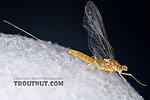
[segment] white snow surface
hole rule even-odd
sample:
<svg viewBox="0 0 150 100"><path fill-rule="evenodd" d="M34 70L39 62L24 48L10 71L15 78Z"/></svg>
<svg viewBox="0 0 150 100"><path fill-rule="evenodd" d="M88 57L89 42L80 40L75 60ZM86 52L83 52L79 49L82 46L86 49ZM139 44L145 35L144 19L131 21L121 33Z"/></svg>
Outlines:
<svg viewBox="0 0 150 100"><path fill-rule="evenodd" d="M127 88L123 79L116 73L111 74L109 79L107 72L101 71L91 66L77 57L75 57L67 52L68 48L66 48L50 42L40 41L34 40L34 39L21 36L17 35L11 35L0 33L0 100L143 100L142 96L141 96L134 90L132 86L129 85L130 90L133 98L130 97ZM25 77L39 77L58 78L62 78L63 82L63 86L15 86L14 81L16 76L20 78Z"/></svg>

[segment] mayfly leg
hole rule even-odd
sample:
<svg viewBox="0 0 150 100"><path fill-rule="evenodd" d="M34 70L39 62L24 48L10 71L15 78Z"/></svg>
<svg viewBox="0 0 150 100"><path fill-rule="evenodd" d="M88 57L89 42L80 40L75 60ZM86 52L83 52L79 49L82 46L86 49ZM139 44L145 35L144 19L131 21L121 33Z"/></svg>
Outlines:
<svg viewBox="0 0 150 100"><path fill-rule="evenodd" d="M121 74L120 72L119 74L121 77L125 82L130 96L132 97L130 90L128 86L127 81Z"/></svg>
<svg viewBox="0 0 150 100"><path fill-rule="evenodd" d="M27 34L37 40L41 41L43 40L41 40L30 33L26 31L15 25L5 20L2 21L10 25L23 32Z"/></svg>
<svg viewBox="0 0 150 100"><path fill-rule="evenodd" d="M144 86L148 86L142 83L133 76L132 74L128 73L120 73L124 75L130 76L137 81L140 85Z"/></svg>

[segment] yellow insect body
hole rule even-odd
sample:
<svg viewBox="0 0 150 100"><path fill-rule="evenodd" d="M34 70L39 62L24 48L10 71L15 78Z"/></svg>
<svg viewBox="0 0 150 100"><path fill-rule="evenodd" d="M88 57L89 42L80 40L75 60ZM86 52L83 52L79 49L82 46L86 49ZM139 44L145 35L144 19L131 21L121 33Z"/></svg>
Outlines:
<svg viewBox="0 0 150 100"><path fill-rule="evenodd" d="M130 76L133 78L140 84L143 86L148 86L144 84L137 80L132 74L128 73L122 73L122 71L127 71L127 66L123 65L120 65L116 60L110 59L105 59L101 60L95 59L91 57L90 57L87 55L81 52L74 50L70 49L69 48L68 53L72 54L76 57L77 57L81 59L87 63L99 69L99 70L103 70L109 73L110 74L113 72L118 72L119 74L124 80L128 89L130 96L132 97L129 89L127 83L126 79L121 75L125 75Z"/></svg>
<svg viewBox="0 0 150 100"><path fill-rule="evenodd" d="M74 56L79 58L86 62L87 63L99 69L99 70L103 70L110 73L115 72L122 72L122 70L127 70L127 67L124 66L123 68L116 60L110 59L104 59L100 61L91 57L89 57L89 56L85 54L75 50L69 49L68 52L69 53L73 54Z"/></svg>

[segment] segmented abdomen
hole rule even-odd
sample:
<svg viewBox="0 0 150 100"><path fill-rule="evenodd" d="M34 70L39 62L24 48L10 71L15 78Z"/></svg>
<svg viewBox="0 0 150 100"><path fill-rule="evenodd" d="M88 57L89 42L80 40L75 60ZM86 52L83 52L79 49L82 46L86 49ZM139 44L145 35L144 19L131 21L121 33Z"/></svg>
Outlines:
<svg viewBox="0 0 150 100"><path fill-rule="evenodd" d="M88 63L89 63L89 64L94 66L94 62L97 61L91 57L88 56L80 52L75 50L69 49L68 52L69 53L73 54L74 56L79 58Z"/></svg>

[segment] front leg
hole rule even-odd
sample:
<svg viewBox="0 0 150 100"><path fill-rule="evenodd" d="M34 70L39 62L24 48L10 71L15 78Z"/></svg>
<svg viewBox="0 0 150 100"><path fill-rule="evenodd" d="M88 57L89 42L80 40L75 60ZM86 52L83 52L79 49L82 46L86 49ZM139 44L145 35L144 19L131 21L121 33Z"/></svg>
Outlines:
<svg viewBox="0 0 150 100"><path fill-rule="evenodd" d="M109 72L108 74L109 82L112 83L112 81L110 77L110 74L113 72Z"/></svg>
<svg viewBox="0 0 150 100"><path fill-rule="evenodd" d="M121 74L123 73L119 73L119 74L121 77L125 82L130 96L132 97L132 96L127 83L127 81Z"/></svg>
<svg viewBox="0 0 150 100"><path fill-rule="evenodd" d="M143 86L148 86L144 84L137 80L132 74L128 73L120 73L124 75L130 76L136 80L137 82Z"/></svg>

